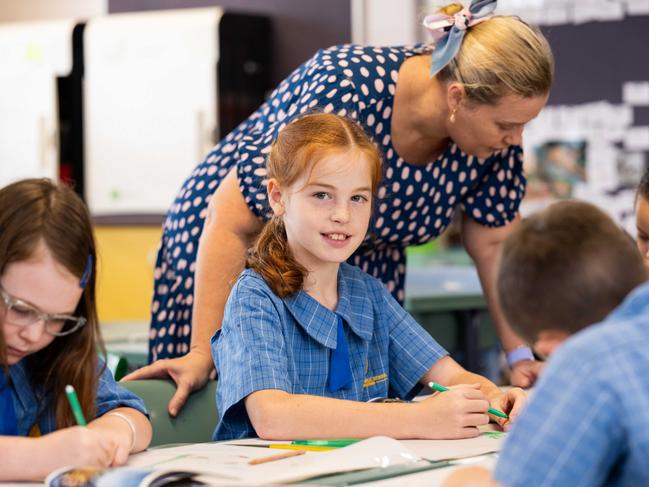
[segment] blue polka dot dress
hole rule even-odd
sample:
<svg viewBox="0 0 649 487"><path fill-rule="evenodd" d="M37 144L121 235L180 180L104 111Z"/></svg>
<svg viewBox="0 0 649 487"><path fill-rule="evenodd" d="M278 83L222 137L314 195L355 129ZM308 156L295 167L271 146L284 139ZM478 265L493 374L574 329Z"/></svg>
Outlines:
<svg viewBox="0 0 649 487"><path fill-rule="evenodd" d="M369 234L350 262L383 281L389 290L402 303L404 299L405 247L424 243L442 234L458 207L481 224L492 227L501 226L515 217L525 189L521 147L513 146L484 160L466 155L451 141L438 159L426 165L411 164L399 157L391 143L391 116L399 68L408 57L428 52L428 46L390 47L366 47L343 45L321 50L284 80L261 107L220 142L184 183L166 218L161 246L157 257L150 337L150 360L184 355L189 349L197 247L209 199L228 172L235 167L240 189L251 211L261 219L267 220L271 215L265 192L265 157L279 130L295 116L314 110L322 110L348 116L358 121L383 151L385 163L384 176Z"/></svg>

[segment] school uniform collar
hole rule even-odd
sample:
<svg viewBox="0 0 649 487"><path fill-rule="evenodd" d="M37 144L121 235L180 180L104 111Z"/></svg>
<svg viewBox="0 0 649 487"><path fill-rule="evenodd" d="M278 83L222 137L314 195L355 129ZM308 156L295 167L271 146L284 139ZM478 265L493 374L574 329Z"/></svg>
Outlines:
<svg viewBox="0 0 649 487"><path fill-rule="evenodd" d="M349 264L341 263L338 274L338 302L335 312L328 309L302 290L292 296L283 299L284 304L297 323L316 341L328 348L335 349L337 345L337 323L339 315L352 331L352 332L362 339L367 341L371 340L373 333L373 309L371 299L363 282L352 277L353 269Z"/></svg>

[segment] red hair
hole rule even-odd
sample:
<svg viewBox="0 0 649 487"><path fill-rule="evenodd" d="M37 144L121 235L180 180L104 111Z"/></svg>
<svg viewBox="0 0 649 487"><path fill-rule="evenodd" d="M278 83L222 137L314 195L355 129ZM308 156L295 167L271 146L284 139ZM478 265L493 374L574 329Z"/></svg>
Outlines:
<svg viewBox="0 0 649 487"><path fill-rule="evenodd" d="M268 179L275 178L280 186L287 187L294 183L307 171L312 171L316 163L332 153L355 150L362 154L371 165L372 189L375 193L381 180L381 154L376 146L359 125L347 118L333 114L316 113L304 116L294 121L281 130L271 149L267 162ZM278 217L272 217L262 230L253 247L249 250L246 262L246 267L253 269L263 277L275 294L282 298L295 294L302 288L307 271L293 256L287 241L283 220Z"/></svg>

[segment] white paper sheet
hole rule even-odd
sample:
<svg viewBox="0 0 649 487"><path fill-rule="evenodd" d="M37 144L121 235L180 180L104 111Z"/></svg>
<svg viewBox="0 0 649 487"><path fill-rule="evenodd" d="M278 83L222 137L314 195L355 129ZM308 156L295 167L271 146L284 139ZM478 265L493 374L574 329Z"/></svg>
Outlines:
<svg viewBox="0 0 649 487"><path fill-rule="evenodd" d="M307 452L303 455L283 459L257 465L249 465L249 461L254 458L262 458L280 453L284 450L219 443L208 443L153 450L135 455L129 461L127 466L144 468L151 467L159 471L182 471L199 472L214 479L210 481L211 485L260 485L283 482L289 482L322 475L372 468L411 464L422 460L402 443L388 437L374 437L340 449L322 452Z"/></svg>
<svg viewBox="0 0 649 487"><path fill-rule="evenodd" d="M489 432L483 433L479 437L466 439L454 440L400 440L400 442L416 455L427 460L433 461L464 458L496 452L500 451L505 440L506 434L502 433Z"/></svg>

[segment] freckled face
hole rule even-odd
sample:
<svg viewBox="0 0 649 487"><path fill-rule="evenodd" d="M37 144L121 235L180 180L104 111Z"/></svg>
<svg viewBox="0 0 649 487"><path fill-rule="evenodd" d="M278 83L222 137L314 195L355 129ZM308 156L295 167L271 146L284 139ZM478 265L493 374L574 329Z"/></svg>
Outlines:
<svg viewBox="0 0 649 487"><path fill-rule="evenodd" d="M312 272L326 265L336 265L347 260L360 245L366 235L371 214L372 182L372 163L360 152L354 150L330 155L317 162L310 174L306 174L289 187L282 189L269 182L270 201L275 214L283 218L289 244L296 260ZM274 194L272 188L277 188L281 195Z"/></svg>

